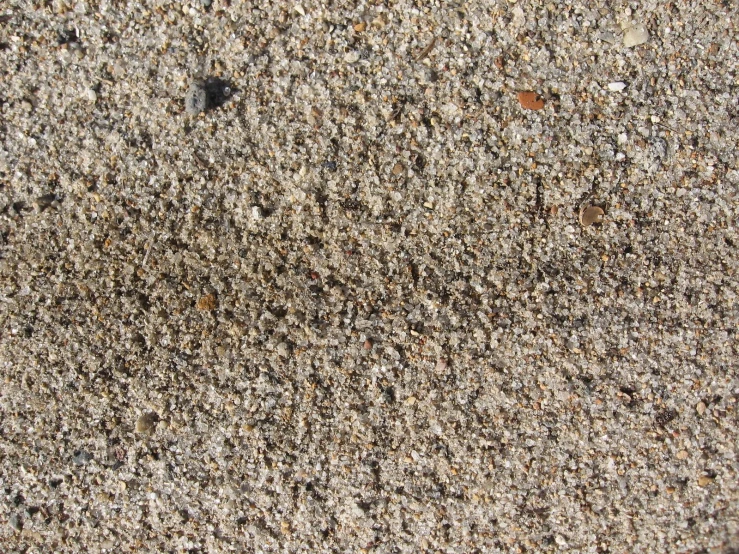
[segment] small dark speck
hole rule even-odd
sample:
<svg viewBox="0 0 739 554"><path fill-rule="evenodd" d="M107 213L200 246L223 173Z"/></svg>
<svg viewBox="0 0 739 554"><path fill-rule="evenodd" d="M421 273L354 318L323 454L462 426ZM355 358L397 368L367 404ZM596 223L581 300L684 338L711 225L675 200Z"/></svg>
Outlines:
<svg viewBox="0 0 739 554"><path fill-rule="evenodd" d="M678 414L676 410L672 409L666 409L657 413L655 420L658 425L663 426L672 421L676 418Z"/></svg>
<svg viewBox="0 0 739 554"><path fill-rule="evenodd" d="M23 215L23 212L32 210L30 209L25 202L21 201L15 201L17 202L13 202L11 206L14 211L19 215Z"/></svg>
<svg viewBox="0 0 739 554"><path fill-rule="evenodd" d="M39 208L39 211L43 212L48 208L52 206L57 208L61 201L61 197L54 193L50 193L37 198L36 202Z"/></svg>
<svg viewBox="0 0 739 554"><path fill-rule="evenodd" d="M76 29L67 29L58 33L57 41L60 46L63 45L75 43L79 41L79 37L78 33Z"/></svg>
<svg viewBox="0 0 739 554"><path fill-rule="evenodd" d="M396 399L396 396L394 388L391 385L383 390L382 391L384 398L387 403L394 403Z"/></svg>

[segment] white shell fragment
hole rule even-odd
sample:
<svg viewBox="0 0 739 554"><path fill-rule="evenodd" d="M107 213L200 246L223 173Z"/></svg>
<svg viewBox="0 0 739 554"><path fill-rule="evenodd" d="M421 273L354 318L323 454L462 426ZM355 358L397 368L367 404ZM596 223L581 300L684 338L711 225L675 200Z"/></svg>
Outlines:
<svg viewBox="0 0 739 554"><path fill-rule="evenodd" d="M612 82L608 84L608 90L614 92L620 92L624 90L627 86L626 83L619 81L615 82Z"/></svg>
<svg viewBox="0 0 739 554"><path fill-rule="evenodd" d="M637 24L625 30L624 37L624 46L628 48L640 45L646 43L649 38L648 30L644 24Z"/></svg>

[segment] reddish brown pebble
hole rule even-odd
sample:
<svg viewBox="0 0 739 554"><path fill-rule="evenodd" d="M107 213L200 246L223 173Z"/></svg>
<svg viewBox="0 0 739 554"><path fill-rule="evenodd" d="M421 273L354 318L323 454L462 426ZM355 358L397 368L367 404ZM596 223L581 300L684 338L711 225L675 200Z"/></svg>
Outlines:
<svg viewBox="0 0 739 554"><path fill-rule="evenodd" d="M535 110L541 110L544 106L544 101L537 93L533 92L518 92L518 99L521 105L524 109Z"/></svg>
<svg viewBox="0 0 739 554"><path fill-rule="evenodd" d="M373 344L373 343L370 339L366 339L364 343L364 349L368 350L372 348Z"/></svg>
<svg viewBox="0 0 739 554"><path fill-rule="evenodd" d="M503 70L504 66L504 59L501 55L494 60L494 62L496 66L499 70Z"/></svg>
<svg viewBox="0 0 739 554"><path fill-rule="evenodd" d="M203 311L213 311L216 307L216 300L214 294L208 294L203 296L198 300L197 305L197 309Z"/></svg>

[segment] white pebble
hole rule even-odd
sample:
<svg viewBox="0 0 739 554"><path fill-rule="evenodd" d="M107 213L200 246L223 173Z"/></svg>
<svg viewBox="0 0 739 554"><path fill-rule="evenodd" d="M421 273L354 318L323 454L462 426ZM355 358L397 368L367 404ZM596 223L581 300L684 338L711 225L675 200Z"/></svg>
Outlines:
<svg viewBox="0 0 739 554"><path fill-rule="evenodd" d="M638 24L627 29L624 34L624 46L628 48L640 45L646 43L650 37L646 26L642 24Z"/></svg>
<svg viewBox="0 0 739 554"><path fill-rule="evenodd" d="M346 63L351 64L356 63L359 59L360 56L358 52L354 51L350 51L345 55L344 60Z"/></svg>
<svg viewBox="0 0 739 554"><path fill-rule="evenodd" d="M608 84L608 88L610 91L617 92L623 91L626 87L626 83L622 82L618 81L620 82L612 82Z"/></svg>

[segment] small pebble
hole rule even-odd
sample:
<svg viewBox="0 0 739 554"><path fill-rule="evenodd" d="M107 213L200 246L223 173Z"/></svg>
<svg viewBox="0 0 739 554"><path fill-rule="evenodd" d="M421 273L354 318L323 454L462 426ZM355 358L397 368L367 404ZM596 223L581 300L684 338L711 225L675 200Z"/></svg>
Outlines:
<svg viewBox="0 0 739 554"><path fill-rule="evenodd" d="M16 514L12 514L8 519L8 523L10 527L17 531L21 531L23 528L23 523L21 517Z"/></svg>
<svg viewBox="0 0 739 554"><path fill-rule="evenodd" d="M366 24L365 22L362 22L355 24L353 27L356 32L363 32L366 28Z"/></svg>
<svg viewBox="0 0 739 554"><path fill-rule="evenodd" d="M604 213L603 209L597 206L590 206L583 209L580 213L580 222L582 226L587 227L592 225L596 223L600 223L603 221Z"/></svg>
<svg viewBox="0 0 739 554"><path fill-rule="evenodd" d="M713 480L713 478L707 475L702 475L698 480L698 484L700 487L704 487L711 483Z"/></svg>
<svg viewBox="0 0 739 554"><path fill-rule="evenodd" d="M696 405L696 409L697 413L701 416L705 413L706 409L706 405L705 403L701 401Z"/></svg>
<svg viewBox="0 0 739 554"><path fill-rule="evenodd" d="M540 110L545 106L544 101L538 94L534 92L527 91L525 92L518 92L518 99L520 104L524 109L535 110Z"/></svg>
<svg viewBox="0 0 739 554"><path fill-rule="evenodd" d="M77 465L83 465L93 459L93 455L88 452L84 451L75 451L73 458L73 462Z"/></svg>
<svg viewBox="0 0 739 554"><path fill-rule="evenodd" d="M370 339L366 339L364 342L363 346L365 350L369 350L372 348L373 344L372 340Z"/></svg>
<svg viewBox="0 0 739 554"><path fill-rule="evenodd" d="M688 458L689 454L686 450L681 450L676 454L676 458L680 460L684 460Z"/></svg>
<svg viewBox="0 0 739 554"><path fill-rule="evenodd" d="M401 174L403 171L403 165L399 162L394 166L392 171L393 175L397 176Z"/></svg>
<svg viewBox="0 0 739 554"><path fill-rule="evenodd" d="M197 309L201 311L213 311L216 307L216 299L214 294L208 294L203 296L198 300L197 305Z"/></svg>
<svg viewBox="0 0 739 554"><path fill-rule="evenodd" d="M344 57L344 61L349 64L351 64L355 63L359 60L360 56L358 52L354 51L349 51Z"/></svg>
<svg viewBox="0 0 739 554"><path fill-rule="evenodd" d="M610 91L617 92L623 91L626 87L626 83L618 81L619 82L612 82L608 84L608 88Z"/></svg>
<svg viewBox="0 0 739 554"><path fill-rule="evenodd" d="M193 82L188 89L185 99L185 108L188 114L192 115L196 115L204 111L207 105L207 94L202 82Z"/></svg>
<svg viewBox="0 0 739 554"><path fill-rule="evenodd" d="M624 46L628 48L640 45L646 43L649 38L648 30L644 24L638 24L627 29L624 34Z"/></svg>
<svg viewBox="0 0 739 554"><path fill-rule="evenodd" d="M137 433L147 434L151 434L155 429L158 422L159 418L157 414L153 412L148 412L143 414L138 418L136 422L135 429Z"/></svg>

